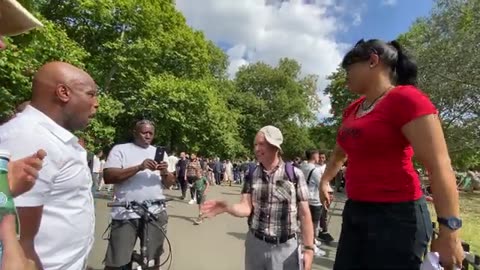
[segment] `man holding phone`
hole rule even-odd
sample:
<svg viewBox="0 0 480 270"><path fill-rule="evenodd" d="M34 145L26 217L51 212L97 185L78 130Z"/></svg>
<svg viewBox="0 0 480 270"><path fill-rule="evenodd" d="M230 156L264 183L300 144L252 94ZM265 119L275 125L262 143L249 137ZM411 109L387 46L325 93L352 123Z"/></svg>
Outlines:
<svg viewBox="0 0 480 270"><path fill-rule="evenodd" d="M176 179L173 173L168 171L168 156L164 149L155 147L151 145L154 135L155 128L152 122L148 120L140 120L135 125L133 142L114 146L109 155L104 170L104 183L109 184L114 184L115 196L117 201L134 201L141 202L165 199L163 189L168 188L175 183ZM115 207L111 211L112 222L109 242L105 260L106 269L121 269L130 262L131 255L137 237L142 233L140 223L139 216L120 207ZM164 234L153 224L149 225L148 246L149 260L155 260L155 266L158 262L163 251ZM149 210L157 215L158 220L154 222L165 230L168 220L168 215L163 207L153 204Z"/></svg>

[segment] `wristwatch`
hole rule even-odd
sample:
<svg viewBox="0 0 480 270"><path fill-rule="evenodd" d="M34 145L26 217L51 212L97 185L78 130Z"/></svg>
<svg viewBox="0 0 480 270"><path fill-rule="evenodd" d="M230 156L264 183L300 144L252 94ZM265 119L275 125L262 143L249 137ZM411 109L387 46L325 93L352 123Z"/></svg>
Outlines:
<svg viewBox="0 0 480 270"><path fill-rule="evenodd" d="M462 220L456 217L449 217L447 218L437 217L437 222L440 224L445 226L454 231L460 229L462 226Z"/></svg>

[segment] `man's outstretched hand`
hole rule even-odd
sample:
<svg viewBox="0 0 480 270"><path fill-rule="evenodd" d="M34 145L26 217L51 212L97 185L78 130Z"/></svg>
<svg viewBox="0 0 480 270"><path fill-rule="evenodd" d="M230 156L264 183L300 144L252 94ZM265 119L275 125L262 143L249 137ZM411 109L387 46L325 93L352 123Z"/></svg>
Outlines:
<svg viewBox="0 0 480 270"><path fill-rule="evenodd" d="M34 154L25 158L9 162L8 169L8 178L11 194L15 197L20 195L30 190L34 185L43 164L43 160L47 154L44 150L39 150Z"/></svg>
<svg viewBox="0 0 480 270"><path fill-rule="evenodd" d="M26 257L17 239L15 228L16 228L16 217L13 215L5 215L0 222L0 240L3 245L3 256L0 269L5 270L15 269L16 270L35 270L37 269L34 262L26 258Z"/></svg>
<svg viewBox="0 0 480 270"><path fill-rule="evenodd" d="M227 211L227 203L224 201L213 200L209 200L204 203L201 208L202 216L203 217L208 218L212 218Z"/></svg>

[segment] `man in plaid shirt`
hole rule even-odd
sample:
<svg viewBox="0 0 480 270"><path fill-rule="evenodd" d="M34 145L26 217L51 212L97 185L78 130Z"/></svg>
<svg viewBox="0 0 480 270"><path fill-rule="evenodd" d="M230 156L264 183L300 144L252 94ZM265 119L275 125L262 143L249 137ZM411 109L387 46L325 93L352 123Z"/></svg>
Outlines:
<svg viewBox="0 0 480 270"><path fill-rule="evenodd" d="M271 126L267 126L260 129L255 138L255 153L260 165L256 167L249 178L245 180L240 203L229 205L224 201L211 201L205 202L202 211L206 217L213 217L222 213L228 213L237 217L249 217L249 231L246 240L245 270L290 270L301 269L310 270L312 264L314 245L313 227L308 202L308 188L302 171L296 168L290 167L294 174L294 179L289 179L287 170L288 166L280 159L281 145L284 137L278 128ZM298 229L298 220L300 220L303 246L303 261L299 258L299 243L296 233Z"/></svg>

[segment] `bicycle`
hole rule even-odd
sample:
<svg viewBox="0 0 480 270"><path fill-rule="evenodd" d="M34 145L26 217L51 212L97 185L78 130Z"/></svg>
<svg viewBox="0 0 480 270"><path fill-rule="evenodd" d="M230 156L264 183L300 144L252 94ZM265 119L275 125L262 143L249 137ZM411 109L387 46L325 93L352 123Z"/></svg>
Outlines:
<svg viewBox="0 0 480 270"><path fill-rule="evenodd" d="M155 214L149 211L148 208L153 205L158 205L162 207L166 207L166 202L174 200L171 198L161 200L156 200L141 202L132 201L130 202L108 202L107 207L121 207L134 212L141 217L140 219L142 224L143 232L141 242L140 252L133 250L130 263L126 266L125 270L152 270L157 269L169 262L168 269L170 269L173 257L172 255L171 244L163 229L155 223L153 223L163 234L168 245L168 255L164 262L154 265L149 265L148 254L148 226L143 226L151 221L159 221ZM136 267L132 264L137 263Z"/></svg>

